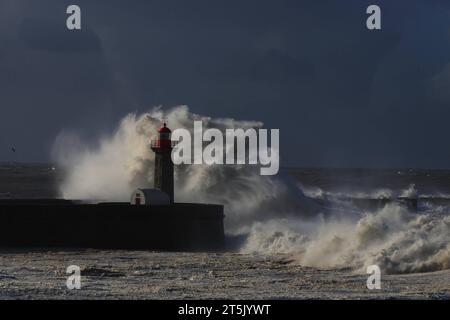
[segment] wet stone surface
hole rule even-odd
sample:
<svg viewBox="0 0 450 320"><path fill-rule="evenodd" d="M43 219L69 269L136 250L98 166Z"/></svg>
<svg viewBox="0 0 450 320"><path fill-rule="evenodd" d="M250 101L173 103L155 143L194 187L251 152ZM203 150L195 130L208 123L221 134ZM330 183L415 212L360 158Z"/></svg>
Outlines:
<svg viewBox="0 0 450 320"><path fill-rule="evenodd" d="M136 251L64 250L39 250L29 251L21 249L16 251L8 250L0 250L0 299L208 299L212 298L239 299L387 299L450 299L450 270L420 274L392 275L382 275L382 290L368 290L366 286L367 274L353 274L350 270L322 270L293 264L290 256L281 254L267 256L230 253L171 253ZM81 290L69 290L66 285L67 277L66 270L69 265L78 265L81 271Z"/></svg>

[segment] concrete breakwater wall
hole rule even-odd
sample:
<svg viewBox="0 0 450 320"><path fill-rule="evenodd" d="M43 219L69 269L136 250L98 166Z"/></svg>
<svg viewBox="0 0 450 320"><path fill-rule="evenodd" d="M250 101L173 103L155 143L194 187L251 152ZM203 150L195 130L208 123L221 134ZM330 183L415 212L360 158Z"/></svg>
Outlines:
<svg viewBox="0 0 450 320"><path fill-rule="evenodd" d="M128 203L113 203L83 204L78 202L65 200L0 200L0 247L29 247L75 247L129 249L144 249L178 251L203 251L220 250L224 247L223 206L219 205L178 203L169 205L151 206L135 206Z"/></svg>

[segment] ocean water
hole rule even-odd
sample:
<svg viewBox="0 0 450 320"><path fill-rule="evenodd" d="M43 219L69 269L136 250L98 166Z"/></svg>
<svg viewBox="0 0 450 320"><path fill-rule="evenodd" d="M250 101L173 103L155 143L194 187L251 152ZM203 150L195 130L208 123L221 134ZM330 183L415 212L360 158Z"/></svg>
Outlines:
<svg viewBox="0 0 450 320"><path fill-rule="evenodd" d="M137 251L112 251L81 249L0 249L0 299L38 299L42 298L93 299L135 298L180 299L197 297L206 298L329 298L337 299L358 298L450 298L450 218L447 203L450 171L416 170L384 170L296 168L285 168L275 182L263 184L263 197L258 196L259 186L246 191L245 198L254 202L250 205L242 205L242 215L237 204L232 205L227 215L232 221L225 221L227 238L235 244L223 253L173 253ZM0 198L54 198L63 196L62 186L66 181L68 172L56 165L38 164L2 164L0 168ZM393 203L371 210L363 210L354 205L350 199L395 198L399 196L419 198L418 210L411 210L401 204ZM80 265L87 275L84 279L85 289L77 293L64 290L65 270L69 264ZM379 265L384 275L384 290L375 292L366 290L365 267L374 264ZM238 176L225 178L224 185L232 185L235 178L242 184ZM271 186L275 190L269 198ZM244 201L237 196L236 201ZM216 197L219 202L225 199Z"/></svg>
<svg viewBox="0 0 450 320"><path fill-rule="evenodd" d="M225 223L227 236L231 239L239 238L240 242L229 247L231 251L246 254L290 254L293 260L300 265L323 268L349 268L362 272L367 265L378 264L388 273L408 273L444 270L450 268L450 219L449 215L450 195L450 171L400 169L390 170L291 168L282 170L281 179L272 184L263 185L263 192L269 194L272 186L274 190L272 198L259 197L259 185L245 192L246 201L254 201L251 206L242 205L243 213L239 212L242 198L234 198L237 202L227 207L232 200L225 198L207 199L225 205ZM36 164L5 164L0 167L0 198L62 198L61 186L65 180L66 173L56 165ZM420 199L417 212L395 202L373 209L363 209L353 204L352 199L398 198L409 197ZM241 181L239 177L225 179L224 185L233 185L233 179Z"/></svg>

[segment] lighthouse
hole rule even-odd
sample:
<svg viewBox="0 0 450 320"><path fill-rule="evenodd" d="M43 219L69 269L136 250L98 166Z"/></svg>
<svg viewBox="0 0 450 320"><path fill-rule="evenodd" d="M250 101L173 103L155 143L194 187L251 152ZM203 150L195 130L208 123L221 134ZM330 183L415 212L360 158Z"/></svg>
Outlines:
<svg viewBox="0 0 450 320"><path fill-rule="evenodd" d="M162 191L168 195L172 204L174 201L174 165L172 161L171 154L174 144L171 140L171 130L166 126L165 122L163 126L158 130L159 138L151 141L151 148L155 153L154 187Z"/></svg>

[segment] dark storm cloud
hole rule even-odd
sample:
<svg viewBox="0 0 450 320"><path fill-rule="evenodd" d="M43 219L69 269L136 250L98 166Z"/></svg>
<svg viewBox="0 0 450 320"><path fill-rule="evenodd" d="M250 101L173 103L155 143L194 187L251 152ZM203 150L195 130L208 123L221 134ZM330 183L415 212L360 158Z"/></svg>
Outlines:
<svg viewBox="0 0 450 320"><path fill-rule="evenodd" d="M30 49L47 51L51 52L74 53L93 52L101 50L98 36L90 30L85 29L80 32L74 32L68 33L64 24L59 21L32 19L27 19L22 22L19 32L19 38L25 42L29 47Z"/></svg>
<svg viewBox="0 0 450 320"><path fill-rule="evenodd" d="M234 61L230 59L227 63L219 65L214 65L209 68L205 68L205 76L214 76L232 80L248 80L256 83L261 82L271 83L275 82L285 84L292 82L302 82L311 80L314 76L314 66L307 61L300 58L290 56L288 52L284 52L276 49L272 49L257 56L253 53L247 55L243 55Z"/></svg>
<svg viewBox="0 0 450 320"><path fill-rule="evenodd" d="M53 139L61 129L78 129L88 135L113 129L116 122L125 114L132 111L145 111L156 105L188 104L193 112L217 116L262 120L271 128L280 128L283 165L397 166L448 167L450 152L444 148L447 136L445 120L450 115L448 91L450 56L450 6L448 1L381 1L383 30L370 32L365 28L366 8L373 2L364 0L240 1L204 0L182 1L105 1L40 1L0 0L0 104L2 111L0 122L0 159L9 159L9 139L25 148L23 160L47 160ZM82 9L82 32L70 32L65 29L66 6L77 3Z"/></svg>

